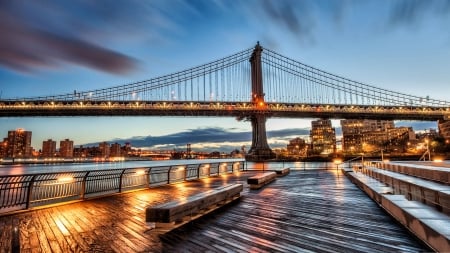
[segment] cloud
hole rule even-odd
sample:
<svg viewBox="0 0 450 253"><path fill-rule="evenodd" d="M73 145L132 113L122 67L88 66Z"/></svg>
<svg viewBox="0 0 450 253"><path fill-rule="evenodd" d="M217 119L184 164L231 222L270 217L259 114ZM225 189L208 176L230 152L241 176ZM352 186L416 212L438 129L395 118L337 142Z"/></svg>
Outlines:
<svg viewBox="0 0 450 253"><path fill-rule="evenodd" d="M237 131L234 129L227 129L216 127L210 127L204 128L191 129L171 134L160 136L142 136L132 137L125 139L114 139L109 141L109 143L122 143L130 142L133 146L138 148L159 149L164 149L168 150L173 149L186 149L186 144L190 143L192 148L194 148L199 151L210 151L214 149L222 151L230 151L245 145L248 149L251 144L252 133L249 131ZM309 135L309 129L301 129L293 128L291 129L273 130L266 133L272 148L283 146L285 147L289 139L305 135ZM86 146L95 146L99 143L87 143Z"/></svg>
<svg viewBox="0 0 450 253"><path fill-rule="evenodd" d="M85 40L75 31L62 33L53 25L48 22L63 22L66 13L53 13L53 18L58 18L61 20L51 20L43 18L38 22L34 22L33 16L26 18L28 10L24 10L23 4L14 5L15 1L9 4L5 4L0 12L0 32L2 35L0 39L0 64L13 70L29 72L37 69L48 68L58 68L62 62L80 65L102 71L118 74L123 74L135 68L136 60L130 57Z"/></svg>
<svg viewBox="0 0 450 253"><path fill-rule="evenodd" d="M439 17L449 15L450 7L450 1L446 0L434 0L430 1L416 0L399 0L392 2L394 3L390 11L390 25L414 25L418 23L428 15L435 17Z"/></svg>
<svg viewBox="0 0 450 253"><path fill-rule="evenodd" d="M437 129L437 122L427 121L396 121L395 124L396 127L412 127L414 131L420 131L432 129Z"/></svg>

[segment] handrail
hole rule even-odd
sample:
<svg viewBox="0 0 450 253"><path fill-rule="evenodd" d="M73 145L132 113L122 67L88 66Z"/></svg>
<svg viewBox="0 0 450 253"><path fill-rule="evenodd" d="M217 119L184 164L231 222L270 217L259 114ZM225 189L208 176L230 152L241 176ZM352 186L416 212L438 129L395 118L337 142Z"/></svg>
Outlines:
<svg viewBox="0 0 450 253"><path fill-rule="evenodd" d="M14 175L8 175L0 176L0 215L14 211L30 209L34 207L57 203L76 200L84 200L92 197L105 196L114 193L120 193L125 191L148 188L159 185L199 179L199 178L219 175L236 171L243 171L243 161L237 161L206 163L196 163L180 165L153 166L149 167L82 171L72 171ZM202 173L204 167L208 168L208 173Z"/></svg>

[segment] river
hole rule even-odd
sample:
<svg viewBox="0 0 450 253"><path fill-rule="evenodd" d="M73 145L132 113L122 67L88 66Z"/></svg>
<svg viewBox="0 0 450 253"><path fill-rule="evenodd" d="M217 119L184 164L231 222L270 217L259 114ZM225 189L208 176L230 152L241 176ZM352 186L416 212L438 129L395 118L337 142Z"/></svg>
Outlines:
<svg viewBox="0 0 450 253"><path fill-rule="evenodd" d="M197 160L172 160L150 161L133 161L111 162L74 163L44 164L26 164L4 165L0 165L0 176L5 175L37 174L40 173L64 172L83 171L89 171L113 169L136 168L154 167L163 166L171 166L188 164L207 163L232 162L237 161L245 161L241 159L207 159ZM336 168L337 165L330 162L263 162L244 162L244 169L253 170L251 169L266 170L271 170L289 167L292 169L315 169Z"/></svg>

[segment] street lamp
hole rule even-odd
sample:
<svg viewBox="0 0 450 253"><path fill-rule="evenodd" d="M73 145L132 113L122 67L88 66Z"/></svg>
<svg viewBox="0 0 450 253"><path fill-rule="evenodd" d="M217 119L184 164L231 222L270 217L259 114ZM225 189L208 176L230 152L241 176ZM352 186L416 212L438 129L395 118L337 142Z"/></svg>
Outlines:
<svg viewBox="0 0 450 253"><path fill-rule="evenodd" d="M334 159L333 162L336 166L336 170L338 175L339 175L339 172L338 168L339 170L339 165L342 164L342 160L338 158L336 159Z"/></svg>

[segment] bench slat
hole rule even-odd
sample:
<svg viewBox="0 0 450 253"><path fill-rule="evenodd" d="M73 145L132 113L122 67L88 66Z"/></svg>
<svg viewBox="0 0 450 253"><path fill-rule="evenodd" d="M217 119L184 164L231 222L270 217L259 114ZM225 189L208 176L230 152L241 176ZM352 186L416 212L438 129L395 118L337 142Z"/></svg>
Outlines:
<svg viewBox="0 0 450 253"><path fill-rule="evenodd" d="M169 223L182 221L185 216L192 216L200 212L201 210L206 209L221 202L239 195L243 188L243 184L232 184L194 195L183 200L179 200L173 201L156 206L147 208L146 211L146 221L150 222Z"/></svg>
<svg viewBox="0 0 450 253"><path fill-rule="evenodd" d="M264 173L259 173L247 179L247 183L248 183L251 189L258 189L267 184L271 182L276 179L277 175L275 172L268 172Z"/></svg>

